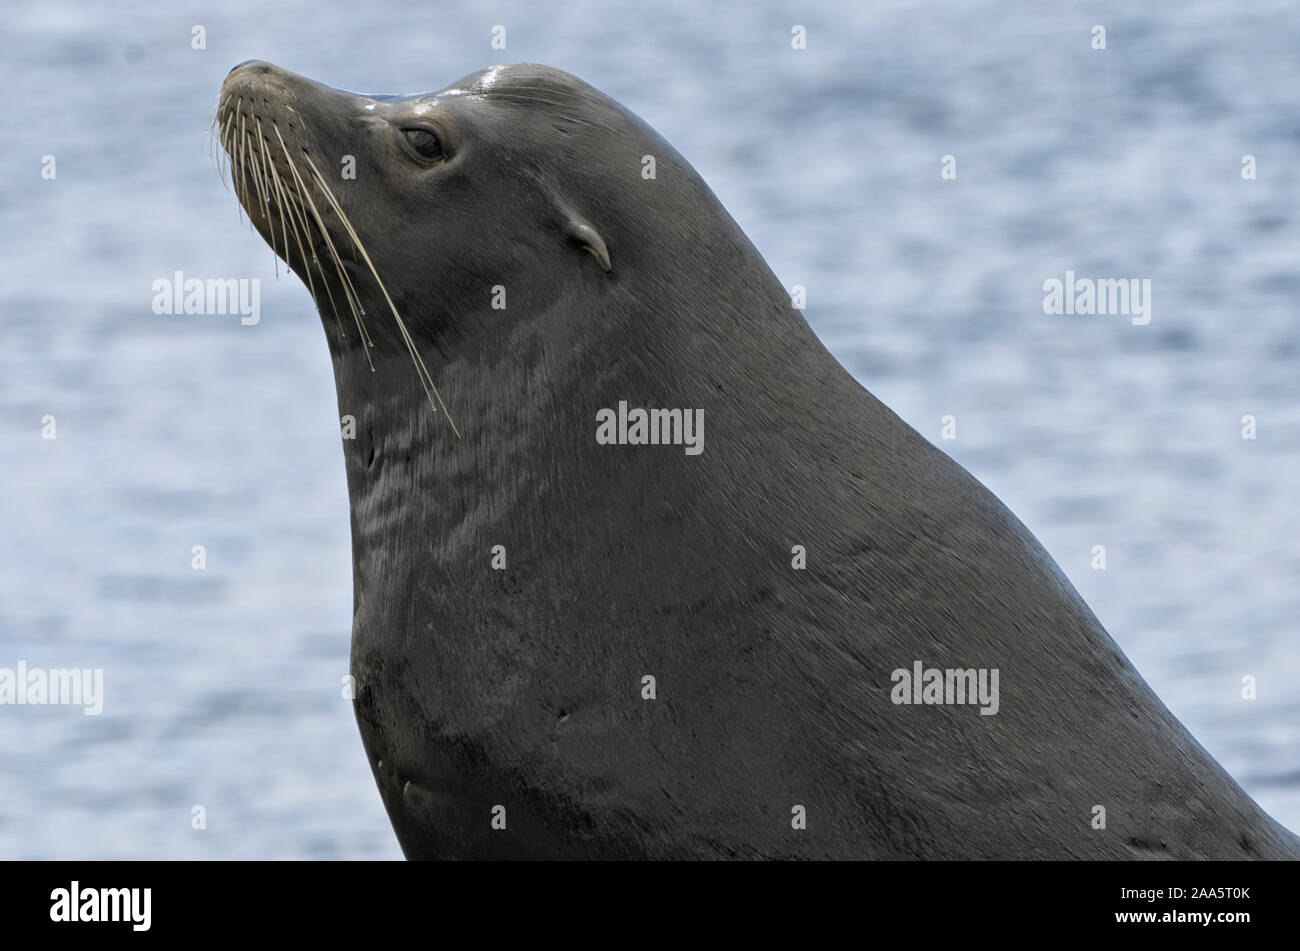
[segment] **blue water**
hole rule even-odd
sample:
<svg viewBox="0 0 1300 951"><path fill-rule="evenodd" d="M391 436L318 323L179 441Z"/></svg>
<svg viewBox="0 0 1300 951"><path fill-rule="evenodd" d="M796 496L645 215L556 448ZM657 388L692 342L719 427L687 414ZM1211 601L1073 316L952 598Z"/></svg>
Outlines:
<svg viewBox="0 0 1300 951"><path fill-rule="evenodd" d="M992 488L1038 535L1157 693L1267 811L1300 829L1300 509L1295 496L1300 463L1300 223L1295 212L1300 163L1300 11L1291 3L1185 1L1139 12L1132 3L912 2L750 4L535 2L411 3L9 4L1 25L0 208L0 666L103 667L106 711L96 719L70 707L0 706L0 858L398 858L340 681L348 669L351 598L347 500L330 365L321 324L296 277L275 278L271 251L240 220L203 137L225 72L243 59L263 58L338 87L390 93L434 89L489 63L534 60L570 70L636 110L692 161L786 283L807 287L809 322L865 386ZM1081 276L1151 278L1153 320L1045 317L1042 283L1072 268ZM192 276L260 278L263 320L155 317L151 283L179 269ZM492 25L507 26L507 51L490 49ZM1094 23L1108 28L1106 51L1089 48ZM1240 439L1242 415L1257 417L1258 439ZM808 49L790 49L794 23L807 27ZM941 439L940 417L957 417L957 440ZM957 156L957 179L939 178L943 155ZM1242 155L1256 156L1258 179L1241 179ZM206 546L207 570L191 569L192 545ZM1242 676L1257 677L1258 699L1241 699ZM1089 567L1096 544L1107 546L1106 571ZM191 49L193 25L206 27L206 50ZM57 178L41 179L43 155L55 155ZM57 439L41 439L43 416L55 416ZM191 828L193 806L206 809L206 830Z"/></svg>

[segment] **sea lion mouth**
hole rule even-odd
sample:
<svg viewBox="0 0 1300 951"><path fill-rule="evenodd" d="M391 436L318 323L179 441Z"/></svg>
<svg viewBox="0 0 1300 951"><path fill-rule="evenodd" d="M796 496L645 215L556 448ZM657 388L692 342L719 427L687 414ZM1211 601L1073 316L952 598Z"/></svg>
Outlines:
<svg viewBox="0 0 1300 951"><path fill-rule="evenodd" d="M270 244L274 253L303 278L320 313L333 312L341 336L346 336L339 309L350 311L372 372L375 366L370 351L376 345L367 327L359 286L372 279L393 318L432 408L444 411L455 435L460 436L405 323L354 226L314 160L309 144L313 141L303 116L302 99L323 91L340 96L349 95L325 88L267 63L249 61L234 68L224 81L213 123L214 138L230 163L230 176L240 203L256 230Z"/></svg>
<svg viewBox="0 0 1300 951"><path fill-rule="evenodd" d="M270 99L225 89L214 119L216 135L230 164L230 177L242 208L279 258L310 282L319 277L328 286L326 265L333 265L346 290L355 290L353 282L344 280L344 272L355 278L357 265L354 244L341 224L342 210L321 179L308 147L300 141L301 120L295 119L289 109L273 107Z"/></svg>

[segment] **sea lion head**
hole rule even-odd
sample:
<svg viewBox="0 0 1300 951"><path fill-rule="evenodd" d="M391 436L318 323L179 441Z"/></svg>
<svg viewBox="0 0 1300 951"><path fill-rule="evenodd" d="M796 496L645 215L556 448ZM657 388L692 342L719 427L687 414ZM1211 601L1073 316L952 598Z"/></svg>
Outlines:
<svg viewBox="0 0 1300 951"><path fill-rule="evenodd" d="M433 93L397 96L350 93L314 82L265 62L251 61L233 69L223 84L215 121L241 204L259 233L308 285L327 328L341 400L349 389L381 386L369 369L392 357L413 365L429 401L447 410L437 392L442 379L518 351L519 328L533 324L534 341L602 352L668 354L706 317L709 327L768 322L751 304L756 290L789 319L789 297L696 171L653 129L617 102L566 72L530 63L486 68ZM646 377L703 372L737 362L707 353L698 340L688 356L636 371ZM489 396L470 392L481 373L458 390L468 413Z"/></svg>
<svg viewBox="0 0 1300 951"><path fill-rule="evenodd" d="M490 288L500 285L539 304L562 281L616 276L624 247L614 234L634 230L644 240L648 226L664 220L664 189L643 176L647 154L690 178L686 205L716 200L687 164L643 122L597 90L561 70L530 64L491 67L472 74L435 93L402 96L355 94L322 85L265 62L250 61L234 68L223 84L216 120L240 201L260 234L311 287L324 315L356 316L349 301L355 293L368 314L387 296L407 306L408 329L443 338L467 332L458 317L490 305ZM657 245L680 236L659 235Z"/></svg>

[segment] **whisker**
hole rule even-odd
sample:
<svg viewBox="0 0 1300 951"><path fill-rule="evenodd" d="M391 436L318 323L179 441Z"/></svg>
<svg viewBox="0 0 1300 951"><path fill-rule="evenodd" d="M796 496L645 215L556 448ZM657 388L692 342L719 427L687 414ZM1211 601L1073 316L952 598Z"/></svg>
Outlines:
<svg viewBox="0 0 1300 951"><path fill-rule="evenodd" d="M229 97L221 102L209 128L210 143L215 151L214 130L230 166L231 178L238 196L241 213L256 206L267 223L267 233L276 261L277 278L279 259L290 260L290 231L302 260L309 291L318 308L321 304L312 271L322 266L322 281L341 336L345 335L336 300L316 249L321 244L338 276L341 291L356 323L372 373L376 370L370 351L376 345L366 326L364 305L316 202L278 126L272 119L271 124L290 174L282 179L267 147L268 141L258 115L251 115L257 144L248 139L248 117L242 111L242 98L235 101L232 116ZM462 438L411 333L358 234L318 167L304 148L303 158L316 188L338 220L382 294L433 411L442 410L457 438ZM273 203L281 219L278 240L271 213ZM309 236L313 222L321 241L316 242Z"/></svg>
<svg viewBox="0 0 1300 951"><path fill-rule="evenodd" d="M368 337L363 320L365 310L359 307L359 299L342 264L340 257L322 217L314 202L278 129L278 125L272 123L297 184L299 196L304 199L330 252L355 319L364 343ZM368 347L365 348L368 362L373 373L374 367ZM368 346L373 347L372 340Z"/></svg>
<svg viewBox="0 0 1300 951"><path fill-rule="evenodd" d="M368 254L346 215L334 197L326 182L309 155L304 154L304 158L315 174L317 183L321 188L323 193L333 206L336 213L352 239L357 249L362 256L388 304L410 353L417 366L417 375L421 377L421 382L432 405L435 398L447 417L458 439L460 434L433 381L432 377L382 280L379 276Z"/></svg>
<svg viewBox="0 0 1300 951"><path fill-rule="evenodd" d="M260 119L254 116L257 130L259 149L260 174L262 182L264 212L266 217L271 238L270 242L275 258L275 274L278 281L278 257L275 239L275 230L270 217L270 202L271 196L264 137L261 132ZM289 251L286 232L284 244L284 257L287 263ZM280 215L283 230L284 224L284 213Z"/></svg>
<svg viewBox="0 0 1300 951"><path fill-rule="evenodd" d="M311 243L304 232L306 225L305 221L300 225L297 216L297 202L289 197L287 185L281 183L273 161L267 163L269 168L281 211L282 228L286 228L290 222L293 226L294 239L303 260L310 294L319 309L320 303L312 274L317 258L314 248L309 259L304 242ZM322 273L323 282L332 311L341 335L343 332L342 322L337 310L329 284ZM288 241L286 230L285 243L287 249Z"/></svg>
<svg viewBox="0 0 1300 951"><path fill-rule="evenodd" d="M233 180L234 176L234 167L230 156L231 146L227 140L233 133L232 125L228 117L223 124L221 135L222 141L222 150L230 173L229 177ZM223 175L223 186L229 188L231 184Z"/></svg>
<svg viewBox="0 0 1300 951"><path fill-rule="evenodd" d="M338 274L345 296L364 339L364 324L361 318L365 312L358 307L359 300L349 277L343 268L341 260L320 214L314 203L278 130L278 125L272 123L281 144L286 160L295 179L294 185L302 207L309 208L320 232Z"/></svg>
<svg viewBox="0 0 1300 951"><path fill-rule="evenodd" d="M234 140L235 149L234 162L236 174L234 178L241 212L241 224L243 219L243 212L248 204L247 195L247 184L245 171L244 150L245 141L243 133L242 100L237 100L235 121L236 125Z"/></svg>

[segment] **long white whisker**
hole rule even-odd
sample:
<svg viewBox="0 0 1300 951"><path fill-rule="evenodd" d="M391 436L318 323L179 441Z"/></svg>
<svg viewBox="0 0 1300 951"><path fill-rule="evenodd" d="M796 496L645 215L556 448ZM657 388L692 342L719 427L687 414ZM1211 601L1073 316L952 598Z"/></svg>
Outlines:
<svg viewBox="0 0 1300 951"><path fill-rule="evenodd" d="M281 213L282 228L285 229L285 242L288 247L287 227L289 223L293 223L293 235L303 261L310 293L314 302L320 305L312 273L316 259L315 251L308 257L301 228L296 217L296 207L287 192L287 186L281 183L273 161L268 164ZM323 282L333 313L341 333L343 328L327 282L322 274Z"/></svg>
<svg viewBox="0 0 1300 951"><path fill-rule="evenodd" d="M265 140L261 132L260 119L254 116L257 130L259 149L260 180L262 185L264 215L267 220L267 226L271 237L270 241L275 259L275 273L278 281L278 257L275 239L275 231L270 214L270 203L271 199L270 180L267 170L268 161L266 155ZM287 263L289 250L286 233L285 237L284 256ZM284 215L281 214L282 229L284 226Z"/></svg>
<svg viewBox="0 0 1300 951"><path fill-rule="evenodd" d="M368 339L363 320L364 310L359 307L359 299L347 276L328 230L321 215L314 202L278 129L278 125L272 124L283 149L291 171L295 178L300 196L305 201L330 252L340 276L345 294L350 294L348 303L352 308L363 343ZM368 347L363 347L366 351L368 361L373 373L374 367Z"/></svg>
<svg viewBox="0 0 1300 951"><path fill-rule="evenodd" d="M445 404L442 399L422 358L394 303L357 234L309 155L303 155L306 161L316 176L316 181L331 204L340 220L348 232L375 279L388 304L410 353L418 367L417 375L422 374L421 382L432 401L435 397L446 415L456 435L460 439L460 434Z"/></svg>
<svg viewBox="0 0 1300 951"><path fill-rule="evenodd" d="M236 175L235 180L238 193L242 221L242 213L248 205L248 186L246 170L244 124L242 113L242 99L236 102L236 126L234 139Z"/></svg>

